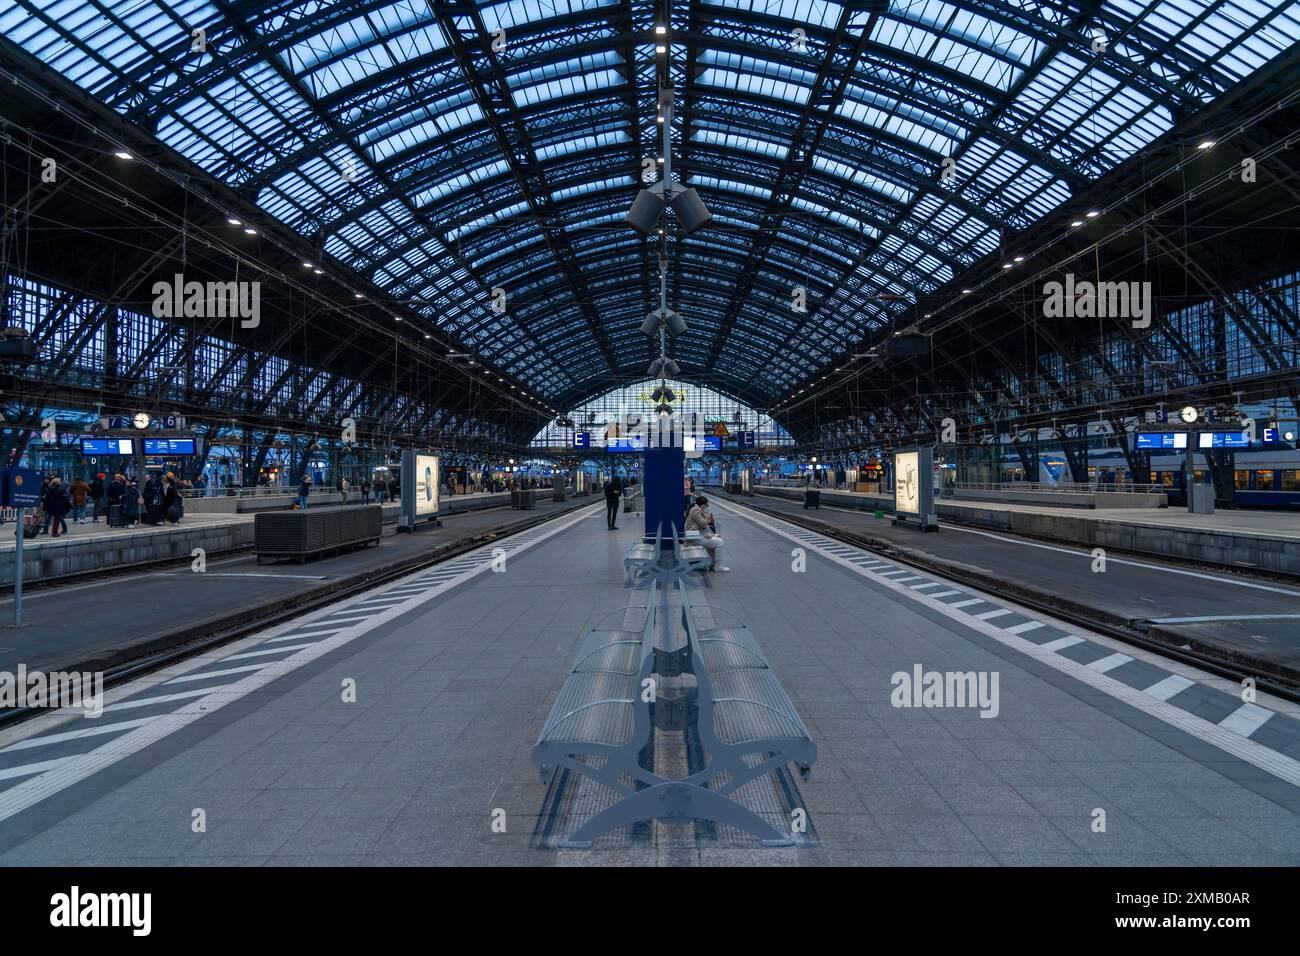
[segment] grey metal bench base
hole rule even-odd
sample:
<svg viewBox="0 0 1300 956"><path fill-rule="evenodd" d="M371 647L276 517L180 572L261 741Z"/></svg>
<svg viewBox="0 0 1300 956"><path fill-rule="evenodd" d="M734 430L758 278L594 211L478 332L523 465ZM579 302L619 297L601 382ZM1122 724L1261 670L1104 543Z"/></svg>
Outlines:
<svg viewBox="0 0 1300 956"><path fill-rule="evenodd" d="M551 710L532 755L544 783L562 766L608 787L620 795L619 800L594 816L558 844L563 848L590 848L596 839L611 830L645 820L707 820L747 831L768 847L792 846L795 840L729 796L744 785L792 762L807 780L817 748L744 624L702 630L695 625L684 578L689 569L676 540L672 567L655 567L643 627L634 640L630 632L592 632ZM683 779L668 779L639 765L640 754L653 740L654 728L681 729L692 700L708 765ZM668 587L675 583L680 594L687 647L672 651L656 647L654 639L668 609ZM675 699L656 693L650 702L639 692L650 675L671 676L693 672L698 687ZM616 653L622 645L621 665L602 669L609 681L590 681L592 670ZM607 716L584 723L584 715L599 710ZM632 642L638 647L635 662L626 652ZM601 641L598 633L611 633L610 641ZM602 696L614 686L618 696ZM573 733L557 733L568 725Z"/></svg>

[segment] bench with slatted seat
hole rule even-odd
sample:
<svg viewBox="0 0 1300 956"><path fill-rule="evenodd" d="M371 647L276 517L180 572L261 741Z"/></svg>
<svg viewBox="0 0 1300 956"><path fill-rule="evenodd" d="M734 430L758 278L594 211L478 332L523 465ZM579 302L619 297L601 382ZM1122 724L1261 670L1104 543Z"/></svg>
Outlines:
<svg viewBox="0 0 1300 956"><path fill-rule="evenodd" d="M638 628L603 626L613 615L641 609L639 602L613 612L589 632L550 711L531 753L544 784L561 768L589 777L625 795L636 792L638 782L647 783L656 778L639 766L639 755L651 738L652 729L650 705L642 700L643 683L654 670L654 633L659 583L653 582L645 594L644 619Z"/></svg>
<svg viewBox="0 0 1300 956"><path fill-rule="evenodd" d="M689 571L698 570L707 567L712 563L712 559L707 549L696 541L683 537L674 537L674 558L677 565Z"/></svg>
<svg viewBox="0 0 1300 956"><path fill-rule="evenodd" d="M704 603L692 604L684 583L679 581L684 625L687 631L692 671L697 681L698 734L709 759L706 768L688 778L722 795L734 792L748 782L778 768L794 763L803 779L808 780L818 751L807 729L748 627L723 607ZM706 608L732 619L724 623L699 624L695 612Z"/></svg>
<svg viewBox="0 0 1300 956"><path fill-rule="evenodd" d="M662 529L660 529L652 540L648 537L633 545L624 559L624 566L629 576L636 576L648 570L658 563L662 541Z"/></svg>
<svg viewBox="0 0 1300 956"><path fill-rule="evenodd" d="M700 626L695 618L684 581L688 568L679 561L652 578L646 597L644 625L639 629L596 627L590 632L551 709L531 755L544 783L563 768L614 789L620 799L597 813L559 844L564 847L590 847L596 838L616 828L647 820L706 820L748 831L766 846L791 846L794 839L730 796L742 786L792 762L806 780L816 756L816 746L746 626L738 621L719 626ZM640 759L656 728L681 730L674 715L686 714L684 698L671 699L659 692L657 674L694 673L694 711L706 766L682 779L667 779L641 766ZM673 579L680 597L687 644L681 651L656 647L656 637L665 621Z"/></svg>

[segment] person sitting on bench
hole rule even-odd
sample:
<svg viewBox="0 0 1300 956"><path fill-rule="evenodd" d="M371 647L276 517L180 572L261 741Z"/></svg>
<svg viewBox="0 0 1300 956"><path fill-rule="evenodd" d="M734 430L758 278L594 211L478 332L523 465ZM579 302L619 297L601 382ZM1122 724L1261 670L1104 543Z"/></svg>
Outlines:
<svg viewBox="0 0 1300 956"><path fill-rule="evenodd" d="M690 510L686 518L686 531L695 530L700 533L700 544L708 550L711 561L709 570L721 572L730 572L730 568L722 564L722 552L723 540L716 532L716 523L712 515L708 510L708 501L703 495L695 498L695 504Z"/></svg>

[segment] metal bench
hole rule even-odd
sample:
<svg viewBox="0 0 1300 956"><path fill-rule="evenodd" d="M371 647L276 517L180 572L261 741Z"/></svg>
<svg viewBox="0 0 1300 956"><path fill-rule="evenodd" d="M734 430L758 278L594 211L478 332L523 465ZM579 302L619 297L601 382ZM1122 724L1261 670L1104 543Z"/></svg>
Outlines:
<svg viewBox="0 0 1300 956"><path fill-rule="evenodd" d="M615 614L625 614L641 605L631 604L608 615L589 633L555 701L531 752L543 784L562 768L590 778L628 797L638 792L638 785L649 786L660 779L640 766L640 753L652 739L653 721L652 705L643 699L643 688L655 665L654 640L659 583L653 580L646 594L643 624L636 629L602 627ZM563 845L590 846L593 839L614 825L603 822L604 813L597 815Z"/></svg>
<svg viewBox="0 0 1300 956"><path fill-rule="evenodd" d="M652 579L646 600L644 624L639 630L595 628L589 633L533 748L533 760L545 783L562 767L614 789L621 799L593 816L559 845L566 847L590 847L596 838L615 828L653 819L700 819L737 827L754 835L766 846L792 846L793 838L729 796L744 785L791 762L807 780L817 748L746 626L739 622L707 627L697 625L684 581L686 568L678 563ZM694 699L698 734L708 765L682 779L667 779L641 766L641 754L653 741L654 729L684 730L689 697ZM675 578L688 642L676 651L656 647L655 637L667 620L670 578ZM674 699L658 691L654 674L694 673L697 687Z"/></svg>
<svg viewBox="0 0 1300 956"><path fill-rule="evenodd" d="M643 540L634 545L629 551L624 560L624 567L630 577L634 577L648 570L658 563L662 541L662 527L657 532L653 540Z"/></svg>
<svg viewBox="0 0 1300 956"><path fill-rule="evenodd" d="M675 564L690 572L708 567L711 563L712 559L707 549L698 543L693 543L684 537L674 537L674 554Z"/></svg>
<svg viewBox="0 0 1300 956"><path fill-rule="evenodd" d="M683 620L689 640L691 667L697 682L698 734L709 761L706 768L687 779L724 797L765 773L793 762L804 780L809 779L817 753L816 745L747 626L739 621L702 627L695 619L695 609L704 608L735 618L731 611L709 603L692 604L684 583L679 581ZM779 833L764 839L764 844L781 845L792 841Z"/></svg>

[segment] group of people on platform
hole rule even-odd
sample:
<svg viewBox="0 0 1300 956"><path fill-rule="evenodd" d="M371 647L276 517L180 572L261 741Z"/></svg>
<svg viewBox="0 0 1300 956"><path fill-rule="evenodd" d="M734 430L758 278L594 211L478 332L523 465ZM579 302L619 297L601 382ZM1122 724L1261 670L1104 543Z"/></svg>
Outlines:
<svg viewBox="0 0 1300 956"><path fill-rule="evenodd" d="M89 483L79 475L66 485L61 475L47 475L43 477L38 514L33 515L24 532L29 537L44 533L56 538L68 533L69 524L86 525L89 508L89 523L98 524L103 517L109 527L137 527L142 521L154 525L169 521L176 524L183 516L183 490L188 483L179 481L173 474L161 475L151 473L141 488L133 476L116 473L110 478L104 473L97 473Z"/></svg>

